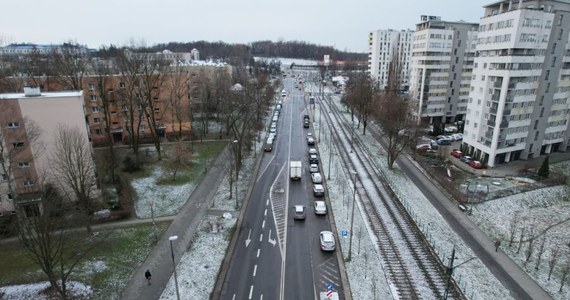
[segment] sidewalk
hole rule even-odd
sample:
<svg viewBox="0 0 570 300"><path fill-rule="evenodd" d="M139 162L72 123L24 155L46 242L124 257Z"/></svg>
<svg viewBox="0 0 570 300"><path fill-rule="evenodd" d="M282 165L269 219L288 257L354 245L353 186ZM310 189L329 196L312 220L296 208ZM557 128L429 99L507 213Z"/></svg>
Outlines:
<svg viewBox="0 0 570 300"><path fill-rule="evenodd" d="M128 283L122 293L121 299L144 300L152 300L159 299L173 273L173 264L169 237L174 236L178 236L178 240L172 241L172 250L174 254L174 264L177 265L192 239L195 231L201 220L208 210L214 195L223 178L224 169L223 165L228 154L228 148L226 148L218 158L214 164L212 164L207 173L193 192L186 203L175 217L170 226L150 253L146 259L135 271L133 276ZM147 269L152 273L152 285L147 285L144 274Z"/></svg>

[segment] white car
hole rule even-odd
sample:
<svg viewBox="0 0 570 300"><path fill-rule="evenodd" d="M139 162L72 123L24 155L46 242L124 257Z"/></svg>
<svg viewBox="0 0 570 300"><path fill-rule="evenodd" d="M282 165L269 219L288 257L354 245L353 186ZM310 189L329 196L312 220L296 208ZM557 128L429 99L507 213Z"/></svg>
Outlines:
<svg viewBox="0 0 570 300"><path fill-rule="evenodd" d="M333 233L329 231L321 231L320 234L320 246L322 251L334 251L335 249L335 239Z"/></svg>
<svg viewBox="0 0 570 300"><path fill-rule="evenodd" d="M309 154L315 154L316 155L317 154L317 150L314 148L309 148Z"/></svg>
<svg viewBox="0 0 570 300"><path fill-rule="evenodd" d="M314 184L313 187L313 192L314 196L319 197L325 196L324 195L324 186L321 184Z"/></svg>
<svg viewBox="0 0 570 300"><path fill-rule="evenodd" d="M312 180L312 182L316 184L318 184L322 183L322 177L320 173L313 173L311 174Z"/></svg>
<svg viewBox="0 0 570 300"><path fill-rule="evenodd" d="M310 164L310 173L314 173L319 172L318 164Z"/></svg>
<svg viewBox="0 0 570 300"><path fill-rule="evenodd" d="M326 210L326 205L324 201L315 201L314 204L314 210L315 214L320 215L326 215L327 209Z"/></svg>
<svg viewBox="0 0 570 300"><path fill-rule="evenodd" d="M307 140L307 144L310 145L314 145L315 143L314 139L312 137L308 137Z"/></svg>
<svg viewBox="0 0 570 300"><path fill-rule="evenodd" d="M270 133L274 133L275 135L276 131L276 128L274 127L272 128L270 128Z"/></svg>

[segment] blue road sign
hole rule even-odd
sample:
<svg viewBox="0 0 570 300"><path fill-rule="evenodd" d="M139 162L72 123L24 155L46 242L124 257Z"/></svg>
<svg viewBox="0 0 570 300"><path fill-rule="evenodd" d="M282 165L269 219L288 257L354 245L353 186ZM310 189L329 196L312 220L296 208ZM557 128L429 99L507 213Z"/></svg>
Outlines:
<svg viewBox="0 0 570 300"><path fill-rule="evenodd" d="M333 286L330 282L329 285L328 283L326 287L328 288L326 289L330 291L333 290Z"/></svg>
<svg viewBox="0 0 570 300"><path fill-rule="evenodd" d="M341 231L342 238L343 237L347 237L348 235L348 231L345 230Z"/></svg>

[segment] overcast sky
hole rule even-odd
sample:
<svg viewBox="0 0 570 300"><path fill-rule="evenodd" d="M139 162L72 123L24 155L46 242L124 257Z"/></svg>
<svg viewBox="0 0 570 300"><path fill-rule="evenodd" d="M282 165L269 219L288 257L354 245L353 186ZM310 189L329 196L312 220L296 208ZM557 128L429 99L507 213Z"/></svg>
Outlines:
<svg viewBox="0 0 570 300"><path fill-rule="evenodd" d="M1 2L0 33L0 43L22 42L39 43L60 43L71 40L96 48L102 45L124 45L134 41L148 45L172 41L183 42L202 40L247 43L259 40L300 40L317 44L333 46L341 50L367 52L367 35L369 31L380 29L413 29L420 19L420 15L430 15L441 16L443 20L477 22L483 14L483 6L497 0L366 0L290 0L284 1L266 0L57 0L5 0Z"/></svg>

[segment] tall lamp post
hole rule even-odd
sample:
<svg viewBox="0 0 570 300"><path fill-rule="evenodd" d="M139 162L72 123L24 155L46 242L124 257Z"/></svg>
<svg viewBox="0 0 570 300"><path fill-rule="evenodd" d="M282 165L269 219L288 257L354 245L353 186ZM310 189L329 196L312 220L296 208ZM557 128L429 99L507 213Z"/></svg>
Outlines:
<svg viewBox="0 0 570 300"><path fill-rule="evenodd" d="M347 261L350 261L351 259L352 242L353 234L354 213L355 207L355 201L356 187L355 183L356 177L357 172L353 170L351 172L353 176L353 199L352 203L351 220L350 230L349 247L349 251L347 259Z"/></svg>
<svg viewBox="0 0 570 300"><path fill-rule="evenodd" d="M232 147L234 151L234 155L235 173L235 190L236 206L236 210L239 206L238 195L238 155L237 151L238 141L236 138L233 142Z"/></svg>
<svg viewBox="0 0 570 300"><path fill-rule="evenodd" d="M180 300L179 288L178 285L176 269L176 265L174 256L173 245L172 246L173 241L177 240L178 238L178 236L170 236L169 239L171 252L171 256L174 270L174 276L175 286L176 290L177 300Z"/></svg>

